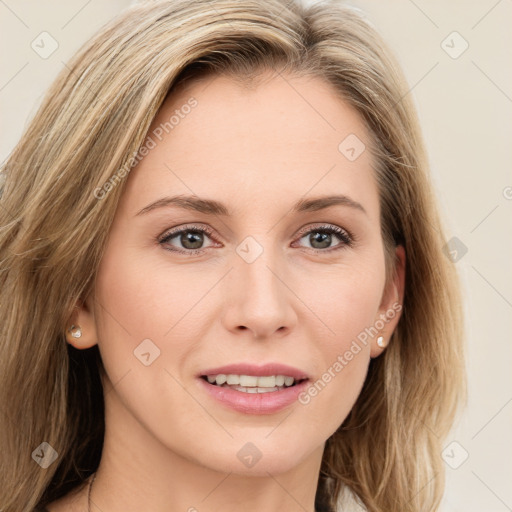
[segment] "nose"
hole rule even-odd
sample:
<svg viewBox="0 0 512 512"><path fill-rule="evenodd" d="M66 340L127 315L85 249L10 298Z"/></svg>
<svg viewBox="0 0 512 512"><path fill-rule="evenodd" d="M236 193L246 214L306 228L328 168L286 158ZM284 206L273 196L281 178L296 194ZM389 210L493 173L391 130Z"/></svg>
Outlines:
<svg viewBox="0 0 512 512"><path fill-rule="evenodd" d="M230 331L239 335L240 331L250 331L256 339L267 339L273 337L283 337L293 329L297 321L297 316L293 306L294 297L292 283L287 282L287 274L283 266L278 264L277 259L271 256L269 251L265 251L254 261L249 263L235 255L234 268L228 273L225 292L227 298L224 303L223 320L224 327Z"/></svg>

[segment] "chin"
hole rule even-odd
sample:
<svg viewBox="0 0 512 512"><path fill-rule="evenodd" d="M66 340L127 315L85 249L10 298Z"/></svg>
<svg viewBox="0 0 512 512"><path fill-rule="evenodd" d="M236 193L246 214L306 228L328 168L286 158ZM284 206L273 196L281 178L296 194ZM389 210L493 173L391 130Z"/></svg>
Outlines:
<svg viewBox="0 0 512 512"><path fill-rule="evenodd" d="M294 443L284 447L280 438L276 437L272 442L271 437L266 439L262 436L258 440L253 437L254 441L250 441L251 436L246 436L244 441L238 441L231 439L225 442L223 450L208 450L208 457L195 458L201 465L222 473L229 473L246 476L268 477L269 473L274 475L288 472L301 463L316 448L312 446L309 452L304 451L304 443L298 443L298 437ZM264 434L268 436L268 431Z"/></svg>

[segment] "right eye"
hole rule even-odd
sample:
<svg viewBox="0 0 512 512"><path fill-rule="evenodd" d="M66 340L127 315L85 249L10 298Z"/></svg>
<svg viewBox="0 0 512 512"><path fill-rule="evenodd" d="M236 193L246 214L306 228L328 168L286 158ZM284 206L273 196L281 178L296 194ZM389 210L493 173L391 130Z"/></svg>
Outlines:
<svg viewBox="0 0 512 512"><path fill-rule="evenodd" d="M178 229L174 229L166 232L158 241L165 249L175 252L192 255L204 252L205 249L213 246L203 247L205 234L210 237L213 235L211 229L194 225L188 225ZM171 241L176 240L176 243L181 244L181 247L176 247Z"/></svg>

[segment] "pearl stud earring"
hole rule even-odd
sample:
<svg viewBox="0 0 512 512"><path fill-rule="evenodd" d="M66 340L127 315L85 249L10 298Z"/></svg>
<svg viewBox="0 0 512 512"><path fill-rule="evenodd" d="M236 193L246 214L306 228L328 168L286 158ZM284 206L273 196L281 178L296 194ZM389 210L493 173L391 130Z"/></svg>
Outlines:
<svg viewBox="0 0 512 512"><path fill-rule="evenodd" d="M377 345L382 348L385 347L385 342L383 337L381 336L380 335L377 339Z"/></svg>
<svg viewBox="0 0 512 512"><path fill-rule="evenodd" d="M82 335L81 327L73 325L69 328L69 332L70 332L72 337L75 338L80 338Z"/></svg>

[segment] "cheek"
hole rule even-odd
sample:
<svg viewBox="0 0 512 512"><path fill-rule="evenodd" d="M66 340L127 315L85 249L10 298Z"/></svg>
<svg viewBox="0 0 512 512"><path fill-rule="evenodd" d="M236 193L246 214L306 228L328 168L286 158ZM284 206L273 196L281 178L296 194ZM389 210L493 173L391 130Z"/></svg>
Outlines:
<svg viewBox="0 0 512 512"><path fill-rule="evenodd" d="M163 440L169 434L167 426L177 424L174 410L189 411L192 416L201 414L202 410L179 383L184 382L187 358L196 347L190 340L201 339L193 329L200 325L194 306L205 292L205 286L190 284L190 275L178 267L172 273L150 258L143 259L140 254L125 247L121 249L106 250L98 272L95 294L96 298L95 313L99 349L108 380L107 386L113 385L117 393L109 394L109 407L124 419L127 411L150 431L160 427L164 430L159 432ZM145 353L149 354L149 365L144 364Z"/></svg>
<svg viewBox="0 0 512 512"><path fill-rule="evenodd" d="M312 384L299 398L299 402L305 407L307 416L311 421L307 428L326 430L332 434L348 415L358 397L366 377L370 358L370 351L373 335L369 334L378 314L384 280L384 265L375 260L365 262L363 258L358 265L338 266L327 274L318 273L313 287L311 282L299 292L316 317L315 321L305 321L304 324L310 326L309 338L316 340L313 353L319 373Z"/></svg>
<svg viewBox="0 0 512 512"><path fill-rule="evenodd" d="M348 349L351 341L375 323L382 298L385 277L384 272L384 258L383 253L381 258L362 258L339 265L333 265L327 269L320 269L314 273L310 273L307 279L303 277L295 279L297 294L304 302L311 313L316 317L317 321L313 322L305 318L304 325L313 329L310 333L310 338L319 340L326 355Z"/></svg>
<svg viewBox="0 0 512 512"><path fill-rule="evenodd" d="M128 249L117 250L114 244L108 246L101 263L96 282L95 297L96 301L95 314L99 349L105 366L111 380L119 378L129 370L138 370L141 364L136 358L138 347L147 346L152 350L152 357L165 355L164 344L165 336L175 323L175 313L179 295L172 291L167 282L138 255Z"/></svg>
<svg viewBox="0 0 512 512"><path fill-rule="evenodd" d="M163 268L161 262L157 262L134 251L128 250L119 251L119 253L107 251L100 266L96 287L96 295L100 317L99 326L103 334L114 331L124 333L122 337L130 336L133 342L147 338L163 340L180 328L180 320L200 297L205 288L191 282L189 275L179 268L172 272L168 268ZM101 337L109 339L106 335Z"/></svg>
<svg viewBox="0 0 512 512"><path fill-rule="evenodd" d="M107 247L99 269L96 284L96 303L95 314L99 349L110 380L117 381L130 370L132 378L140 376L141 381L152 380L155 374L149 377L146 370L150 368L168 369L180 381L184 378L187 367L187 357L194 351L205 334L204 309L206 301L201 301L219 278L206 269L204 274L188 271L181 265L175 265L173 269L160 254L149 255L130 249L129 244L121 245L119 241L113 240L113 244ZM138 356L149 351L152 362L149 367L144 366Z"/></svg>

